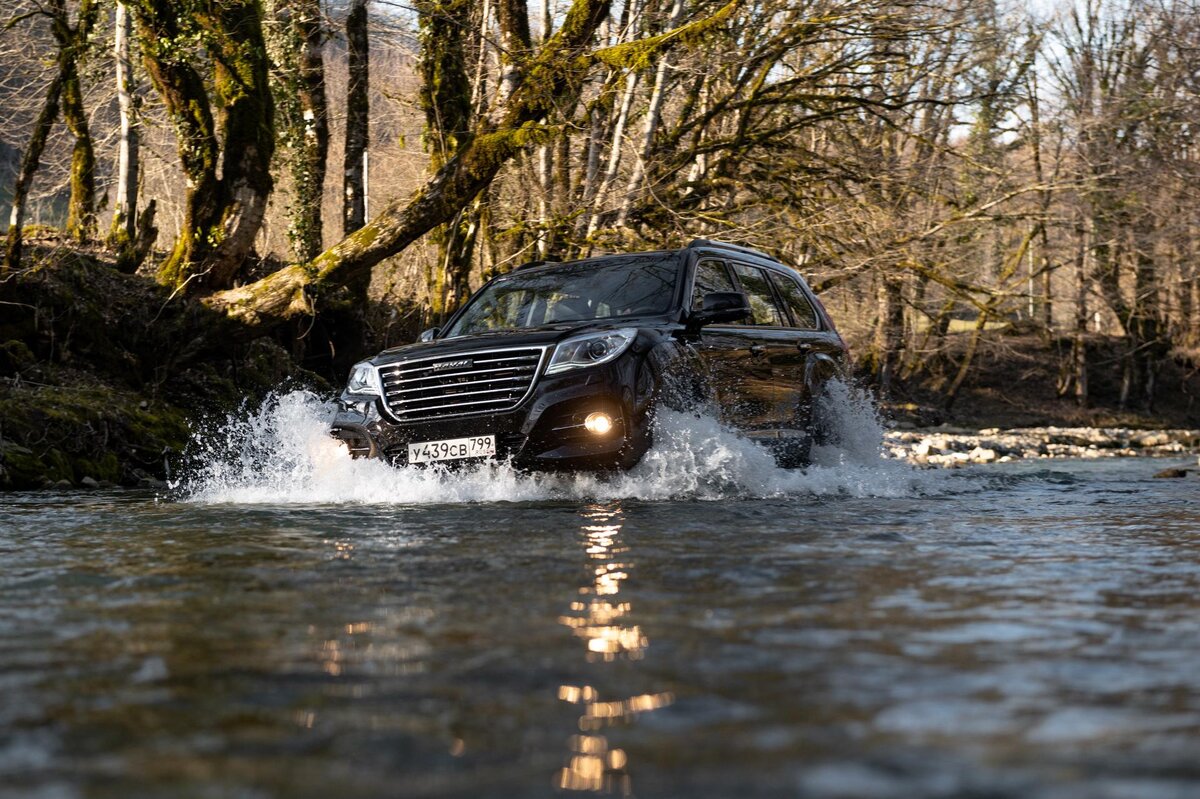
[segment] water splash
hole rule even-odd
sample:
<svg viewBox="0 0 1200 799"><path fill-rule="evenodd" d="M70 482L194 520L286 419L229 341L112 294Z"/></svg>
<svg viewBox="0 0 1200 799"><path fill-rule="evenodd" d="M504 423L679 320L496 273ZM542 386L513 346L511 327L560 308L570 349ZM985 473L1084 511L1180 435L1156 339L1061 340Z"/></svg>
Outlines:
<svg viewBox="0 0 1200 799"><path fill-rule="evenodd" d="M236 415L198 432L191 451L190 465L172 487L184 500L205 503L296 504L357 503L413 504L584 499L702 500L804 496L908 496L936 492L937 475L882 458L882 427L868 393L839 383L829 390L821 408L829 433L827 442L813 450L813 465L803 470L780 469L767 450L729 430L711 417L672 411L661 411L655 425L655 445L632 471L616 475L524 473L502 462L487 462L451 471L443 468L397 468L377 460L355 460L327 433L335 408L310 392L298 391L272 396L255 411Z"/></svg>

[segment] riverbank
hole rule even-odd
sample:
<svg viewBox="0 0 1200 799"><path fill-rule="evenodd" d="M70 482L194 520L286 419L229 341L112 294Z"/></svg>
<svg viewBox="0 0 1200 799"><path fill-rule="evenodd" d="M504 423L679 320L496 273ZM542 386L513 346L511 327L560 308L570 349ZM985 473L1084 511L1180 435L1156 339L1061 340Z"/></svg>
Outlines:
<svg viewBox="0 0 1200 799"><path fill-rule="evenodd" d="M1075 458L1083 459L1146 456L1164 457L1200 453L1200 430L1192 429L1143 430L1126 428L1048 427L1005 429L991 428L974 431L960 428L896 429L885 433L884 450L889 457L906 460L917 465L951 467L1026 459Z"/></svg>

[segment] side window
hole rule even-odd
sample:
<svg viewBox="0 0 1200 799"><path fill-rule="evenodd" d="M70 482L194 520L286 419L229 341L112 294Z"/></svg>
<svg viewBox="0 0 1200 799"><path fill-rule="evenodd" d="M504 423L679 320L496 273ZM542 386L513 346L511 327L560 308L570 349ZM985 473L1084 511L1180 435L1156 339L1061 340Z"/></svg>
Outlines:
<svg viewBox="0 0 1200 799"><path fill-rule="evenodd" d="M702 306L704 295L711 292L732 292L737 291L722 261L712 260L703 260L696 267L693 293L692 298L692 309L699 310Z"/></svg>
<svg viewBox="0 0 1200 799"><path fill-rule="evenodd" d="M771 272L771 280L786 306L790 309L796 328L815 329L819 328L817 315L810 301L801 287L794 279L777 273Z"/></svg>
<svg viewBox="0 0 1200 799"><path fill-rule="evenodd" d="M758 326L785 326L782 315L773 297L767 276L762 269L741 264L734 264L734 268L745 292L748 297L752 312L752 324Z"/></svg>

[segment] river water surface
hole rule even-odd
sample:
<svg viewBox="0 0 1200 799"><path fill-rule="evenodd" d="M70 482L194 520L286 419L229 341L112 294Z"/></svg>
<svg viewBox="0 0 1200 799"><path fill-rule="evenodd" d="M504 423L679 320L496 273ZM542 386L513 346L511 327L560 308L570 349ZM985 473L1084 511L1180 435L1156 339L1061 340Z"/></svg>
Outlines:
<svg viewBox="0 0 1200 799"><path fill-rule="evenodd" d="M638 471L619 479L520 477L499 466L450 474L405 472L345 459L325 440L315 399L291 394L265 411L216 431L190 473L168 492L13 493L0 500L0 795L39 797L534 797L599 793L648 797L1033 797L1200 797L1200 481L1152 479L1169 462L1134 459L1016 463L934 473L872 458L867 430L805 472L780 472L753 447L702 419L680 418Z"/></svg>

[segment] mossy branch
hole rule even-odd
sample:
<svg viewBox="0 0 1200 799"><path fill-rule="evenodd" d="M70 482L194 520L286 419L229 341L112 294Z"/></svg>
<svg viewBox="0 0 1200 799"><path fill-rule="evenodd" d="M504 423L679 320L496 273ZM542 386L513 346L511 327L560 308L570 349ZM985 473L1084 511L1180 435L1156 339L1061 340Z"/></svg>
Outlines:
<svg viewBox="0 0 1200 799"><path fill-rule="evenodd" d="M615 69L644 69L652 65L657 58L667 50L677 45L692 46L708 34L726 23L734 14L743 0L732 0L711 16L696 20L658 35L623 43L600 49L586 57L590 61L597 61Z"/></svg>

